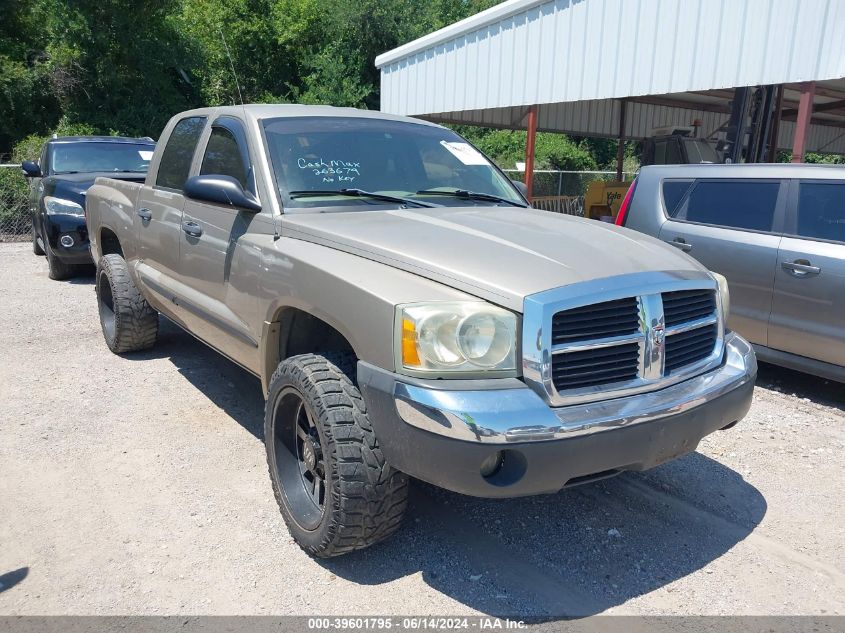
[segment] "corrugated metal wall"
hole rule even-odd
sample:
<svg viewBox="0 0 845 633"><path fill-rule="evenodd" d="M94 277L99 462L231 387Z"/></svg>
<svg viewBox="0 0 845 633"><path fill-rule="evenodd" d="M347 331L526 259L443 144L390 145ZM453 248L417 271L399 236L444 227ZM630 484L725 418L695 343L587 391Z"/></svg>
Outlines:
<svg viewBox="0 0 845 633"><path fill-rule="evenodd" d="M512 0L513 15L485 24L484 13L469 19L450 39L419 50L411 44L380 56L376 61L382 71L382 110L399 114L421 114L683 92L740 86L845 78L845 2L841 0L556 0L548 1Z"/></svg>
<svg viewBox="0 0 845 633"><path fill-rule="evenodd" d="M382 71L382 111L398 114L423 115L427 118L506 127L520 127L527 105L540 103L540 128L586 135L616 136L619 98L767 84L845 78L845 0L556 0L550 1L512 0L423 39L423 46L412 43L377 58ZM703 120L705 133L721 125L728 116L695 110L633 103L628 105L627 136L646 137L654 126L669 124L687 125L695 118ZM808 149L845 153L845 129L811 126ZM782 122L779 146L790 148L794 123ZM489 15L500 16L490 23Z"/></svg>
<svg viewBox="0 0 845 633"><path fill-rule="evenodd" d="M598 100L570 103L546 104L539 107L538 118L538 129L542 131L554 131L586 136L616 137L618 133L619 105L618 100ZM627 106L625 134L626 138L639 139L651 135L653 128L666 125L689 126L695 118L702 121L700 135L708 135L727 122L729 115L690 109L629 102ZM498 128L525 128L526 122L527 106L506 108L426 114L424 118L434 121L449 123L463 123ZM845 154L845 129L812 125L807 140L807 151L820 151ZM790 121L781 121L778 143L779 149L791 150L795 123Z"/></svg>

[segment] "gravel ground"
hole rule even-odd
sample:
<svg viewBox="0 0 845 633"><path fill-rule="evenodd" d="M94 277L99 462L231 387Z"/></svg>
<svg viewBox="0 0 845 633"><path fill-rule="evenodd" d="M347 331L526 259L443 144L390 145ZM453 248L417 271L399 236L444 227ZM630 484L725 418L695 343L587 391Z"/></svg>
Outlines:
<svg viewBox="0 0 845 633"><path fill-rule="evenodd" d="M57 283L47 278L46 262L23 244L0 244L0 434L0 614L483 614L516 616L594 614L833 614L845 612L845 565L842 486L845 433L845 389L842 385L763 365L751 413L737 428L707 437L697 452L646 473L632 473L550 496L501 501L479 500L416 484L405 528L391 540L369 550L330 561L313 561L289 538L271 494L262 441L262 397L259 381L167 322L154 351L124 359L111 354L103 342L96 313L92 277Z"/></svg>

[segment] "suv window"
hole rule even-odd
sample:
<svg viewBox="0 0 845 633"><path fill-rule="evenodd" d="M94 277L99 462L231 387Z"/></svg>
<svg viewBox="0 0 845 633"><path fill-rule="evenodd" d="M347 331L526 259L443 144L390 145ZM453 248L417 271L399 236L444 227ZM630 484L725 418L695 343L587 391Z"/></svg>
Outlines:
<svg viewBox="0 0 845 633"><path fill-rule="evenodd" d="M749 230L764 231L771 231L780 185L780 181L756 181L723 180L719 181L698 181L683 203L669 214L678 220Z"/></svg>
<svg viewBox="0 0 845 633"><path fill-rule="evenodd" d="M220 127L213 127L204 155L200 172L201 175L211 174L232 176L238 181L242 187L247 188L247 175L244 158L233 134L227 129Z"/></svg>
<svg viewBox="0 0 845 633"><path fill-rule="evenodd" d="M173 130L164 149L156 177L156 185L173 189L182 190L184 184L188 177L195 149L205 124L205 117L191 117L180 120Z"/></svg>
<svg viewBox="0 0 845 633"><path fill-rule="evenodd" d="M817 238L845 242L845 183L823 183L802 181L800 183L796 234L804 237Z"/></svg>
<svg viewBox="0 0 845 633"><path fill-rule="evenodd" d="M676 209L681 202L693 182L692 180L664 180L662 187L663 196L666 213L673 217Z"/></svg>

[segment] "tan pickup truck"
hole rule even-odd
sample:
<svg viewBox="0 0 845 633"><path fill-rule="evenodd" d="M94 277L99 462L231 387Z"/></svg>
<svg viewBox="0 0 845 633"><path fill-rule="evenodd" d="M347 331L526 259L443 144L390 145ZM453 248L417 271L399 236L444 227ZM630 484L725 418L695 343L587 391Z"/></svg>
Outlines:
<svg viewBox="0 0 845 633"><path fill-rule="evenodd" d="M298 544L316 556L331 556L368 546L397 530L405 510L409 475L460 493L493 498L548 493L629 470L643 470L693 450L704 435L734 425L749 409L757 364L750 344L724 327L729 298L725 280L663 242L621 227L531 209L517 186L470 144L451 130L419 120L357 110L325 107L250 105L189 111L173 117L160 137L144 185L100 178L88 192L86 208L103 334L112 352L130 353L155 344L160 313L261 379L266 396L265 439L271 482L284 518Z"/></svg>

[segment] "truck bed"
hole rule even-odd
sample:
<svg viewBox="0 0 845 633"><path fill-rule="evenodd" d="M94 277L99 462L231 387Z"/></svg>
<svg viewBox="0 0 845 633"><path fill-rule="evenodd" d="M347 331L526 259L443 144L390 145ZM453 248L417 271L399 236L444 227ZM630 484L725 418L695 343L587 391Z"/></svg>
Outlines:
<svg viewBox="0 0 845 633"><path fill-rule="evenodd" d="M102 253L101 242L101 236L104 228L111 231L124 243L123 237L129 237L136 217L136 207L143 183L101 177L96 179L94 184L88 191L86 198L85 212L90 238L92 256L96 262Z"/></svg>

